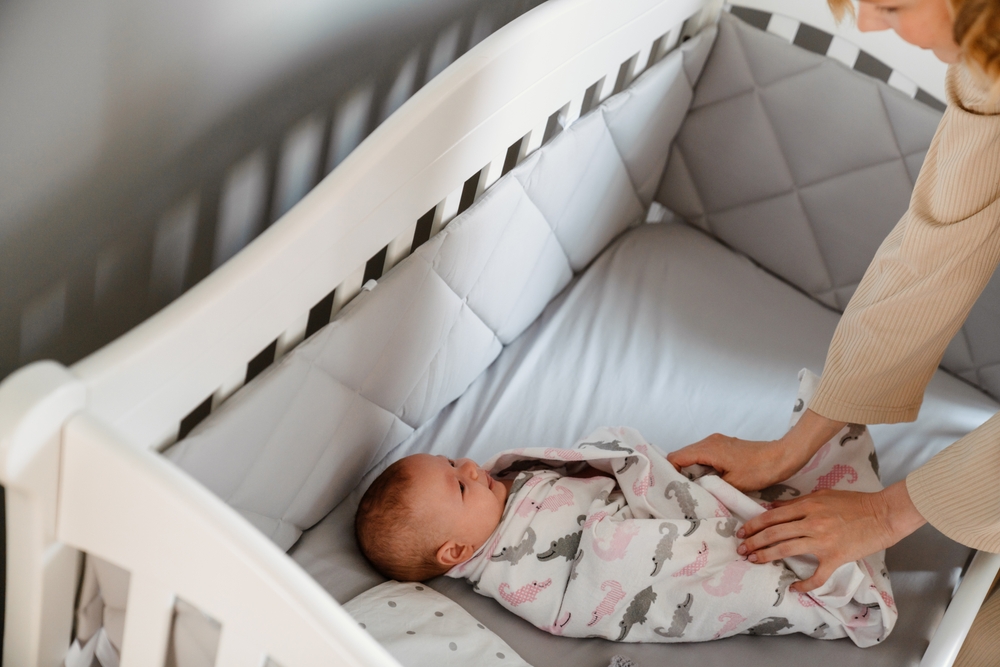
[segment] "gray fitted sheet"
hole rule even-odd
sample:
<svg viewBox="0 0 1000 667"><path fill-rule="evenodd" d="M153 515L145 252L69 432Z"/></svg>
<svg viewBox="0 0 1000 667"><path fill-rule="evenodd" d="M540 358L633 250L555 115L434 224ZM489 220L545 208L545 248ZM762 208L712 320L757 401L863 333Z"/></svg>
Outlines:
<svg viewBox="0 0 1000 667"><path fill-rule="evenodd" d="M567 446L597 425L631 425L664 450L676 449L716 431L748 438L774 438L784 432L797 386L796 372L804 367L820 372L838 316L705 235L683 224L644 225L625 234L576 279L461 397L392 452L347 499L296 543L289 554L340 602L384 581L360 556L353 540L353 514L362 489L383 466L404 455L425 451L482 460L497 451L518 446ZM535 666L604 667L615 653L627 655L642 665L796 665L819 659L819 664L916 665L954 589L969 551L927 526L889 551L888 563L901 618L885 644L862 651L847 640L823 641L802 637L737 637L705 644L639 645L555 637L539 631L460 581L438 578L429 584L460 603ZM881 460L884 483L891 483L994 414L998 405L972 386L939 371L930 384L919 419L915 423L871 428Z"/></svg>

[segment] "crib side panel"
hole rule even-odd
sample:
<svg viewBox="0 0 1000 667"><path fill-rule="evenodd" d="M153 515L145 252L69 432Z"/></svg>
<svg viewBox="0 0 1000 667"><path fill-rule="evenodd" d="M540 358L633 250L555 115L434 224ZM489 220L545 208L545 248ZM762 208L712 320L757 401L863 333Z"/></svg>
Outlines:
<svg viewBox="0 0 1000 667"><path fill-rule="evenodd" d="M311 193L263 235L190 292L143 325L73 368L88 385L91 410L132 440L151 447L176 439L178 422L209 396L231 392L248 373L246 364L276 341L284 350L302 338L310 310L331 298L328 314L357 292L373 261L380 275L392 247L395 262L412 228L412 246L418 245L418 234L444 226L450 217L470 203L496 172L500 158L518 157L580 112L569 108L619 88L646 65L639 60L661 52L679 37L679 26L702 6L698 1L628 0L612 4L596 0L554 0L507 26L477 46L411 99ZM432 229L420 229L426 219Z"/></svg>
<svg viewBox="0 0 1000 667"><path fill-rule="evenodd" d="M122 665L156 664L164 658L175 597L185 600L221 623L219 664L236 664L238 657L260 665L268 658L282 665L358 665L398 667L397 663L361 629L311 578L221 501L156 454L131 446L91 417L83 413L71 419L64 430L62 484L58 521L58 540L129 570L130 578L122 657Z"/></svg>

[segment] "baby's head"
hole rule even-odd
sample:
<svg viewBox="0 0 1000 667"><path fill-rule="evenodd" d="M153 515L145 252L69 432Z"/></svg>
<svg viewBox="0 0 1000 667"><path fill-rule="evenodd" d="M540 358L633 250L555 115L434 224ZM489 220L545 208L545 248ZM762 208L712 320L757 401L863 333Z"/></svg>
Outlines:
<svg viewBox="0 0 1000 667"><path fill-rule="evenodd" d="M472 557L498 526L507 497L507 487L469 459L453 459L417 453L393 463L376 479L363 496L356 516L355 531L362 552L379 571L390 578L406 581L421 581L443 573Z"/></svg>

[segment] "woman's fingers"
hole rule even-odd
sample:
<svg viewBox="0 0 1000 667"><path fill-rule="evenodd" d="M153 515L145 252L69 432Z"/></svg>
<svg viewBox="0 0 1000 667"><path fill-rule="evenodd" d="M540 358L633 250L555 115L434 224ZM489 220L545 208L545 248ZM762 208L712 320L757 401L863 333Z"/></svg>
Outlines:
<svg viewBox="0 0 1000 667"><path fill-rule="evenodd" d="M805 580L793 583L790 587L792 591L800 593L806 593L816 589L824 584L838 567L844 563L828 560L826 562L822 562L812 576Z"/></svg>
<svg viewBox="0 0 1000 667"><path fill-rule="evenodd" d="M792 521L787 523L780 523L764 529L739 545L736 551L741 555L760 553L761 550L785 541L808 536L800 521Z"/></svg>
<svg viewBox="0 0 1000 667"><path fill-rule="evenodd" d="M705 465L705 453L699 445L699 442L679 450L672 452L667 455L667 460L677 469L696 464L701 464Z"/></svg>
<svg viewBox="0 0 1000 667"><path fill-rule="evenodd" d="M737 532L737 537L741 539L749 538L762 530L774 525L786 523L800 519L804 517L805 513L800 506L786 506L770 510L759 515L746 522ZM752 547L749 551L753 551Z"/></svg>
<svg viewBox="0 0 1000 667"><path fill-rule="evenodd" d="M725 453L719 451L719 445L727 445L732 439L720 434L714 434L698 442L668 454L667 459L677 469L697 464L710 466L720 470L726 469L725 462L726 457Z"/></svg>
<svg viewBox="0 0 1000 667"><path fill-rule="evenodd" d="M779 441L747 441L719 434L713 434L698 442L666 455L668 460L678 470L691 465L699 464L711 467L718 471L724 480L736 488L745 491L759 490L783 480L794 470L788 471L777 465L782 458L785 445Z"/></svg>
<svg viewBox="0 0 1000 667"><path fill-rule="evenodd" d="M780 542L771 546L752 553L746 558L753 563L762 564L795 556L812 553L816 552L816 545L814 540L805 537Z"/></svg>

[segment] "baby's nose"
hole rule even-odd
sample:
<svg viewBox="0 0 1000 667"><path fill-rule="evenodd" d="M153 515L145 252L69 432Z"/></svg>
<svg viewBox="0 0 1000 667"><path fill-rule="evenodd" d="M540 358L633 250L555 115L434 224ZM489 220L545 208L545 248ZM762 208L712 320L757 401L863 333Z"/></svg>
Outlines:
<svg viewBox="0 0 1000 667"><path fill-rule="evenodd" d="M479 469L477 464L473 461L469 459L465 459L461 462L461 466L464 472L474 481L478 479L479 473Z"/></svg>

